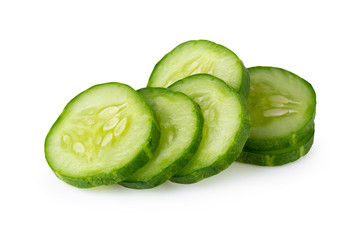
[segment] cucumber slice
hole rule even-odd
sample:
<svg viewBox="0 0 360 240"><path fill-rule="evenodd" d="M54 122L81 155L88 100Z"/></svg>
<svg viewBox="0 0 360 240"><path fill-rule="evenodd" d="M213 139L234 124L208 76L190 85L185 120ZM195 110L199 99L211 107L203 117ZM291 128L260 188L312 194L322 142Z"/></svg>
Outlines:
<svg viewBox="0 0 360 240"><path fill-rule="evenodd" d="M180 169L186 165L196 152L200 143L202 133L203 119L199 108L189 97L182 93L173 91L165 88L145 88L138 91L148 103L158 120L161 131L160 143L152 159L142 168L129 178L119 184L127 187L140 189L156 187L169 179Z"/></svg>
<svg viewBox="0 0 360 240"><path fill-rule="evenodd" d="M223 81L209 74L197 74L188 77L177 82L170 86L171 90L183 92L195 101L199 105L204 118L203 136L198 150L195 155L186 166L172 177L170 181L181 183L193 183L216 174L227 168L230 164L238 158L247 138L250 132L250 127L249 114L245 103L236 92Z"/></svg>
<svg viewBox="0 0 360 240"><path fill-rule="evenodd" d="M155 119L149 107L140 95L129 86L119 83L108 83L93 86L81 93L69 102L50 130L45 141L45 156L49 165L57 176L62 180L76 187L85 188L116 183L129 177L138 169L148 162L149 157L158 145L159 131L155 123Z"/></svg>
<svg viewBox="0 0 360 240"><path fill-rule="evenodd" d="M250 83L249 82L249 75L244 65L234 52L223 46L207 40L192 40L179 45L166 55L158 62L153 70L148 83L147 87L167 87L179 80L188 76L198 73L207 73L215 76L223 80L238 92L240 92L245 98L248 96Z"/></svg>
<svg viewBox="0 0 360 240"><path fill-rule="evenodd" d="M238 160L239 162L257 165L264 166L278 166L286 164L294 161L306 155L310 150L314 140L314 128L309 135L295 145L291 147L280 150L266 151L255 151L251 152L246 150L243 150Z"/></svg>
<svg viewBox="0 0 360 240"><path fill-rule="evenodd" d="M310 83L296 75L286 70L273 67L253 67L248 69L250 74L251 82L250 93L247 101L250 112L252 127L250 136L246 144L244 149L248 151L263 151L278 150L290 147L295 145L311 132L314 123L316 102L316 95L314 90Z"/></svg>

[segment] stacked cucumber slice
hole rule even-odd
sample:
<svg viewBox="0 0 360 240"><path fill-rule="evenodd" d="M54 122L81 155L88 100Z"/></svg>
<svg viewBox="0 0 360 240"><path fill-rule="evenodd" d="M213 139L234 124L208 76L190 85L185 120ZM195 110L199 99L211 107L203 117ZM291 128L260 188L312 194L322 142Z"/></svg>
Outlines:
<svg viewBox="0 0 360 240"><path fill-rule="evenodd" d="M66 105L63 111L51 128L45 140L45 155L47 162L58 178L71 185L82 188L86 188L117 183L125 187L140 189L156 187L168 180L179 183L194 183L223 171L235 161L259 165L272 166L282 165L296 160L307 153L311 148L314 138L314 126L316 95L311 85L300 77L283 69L271 67L255 67L247 69L235 53L223 46L206 40L184 42L164 56L156 65L150 77L147 87L136 91L123 83L108 83L96 85L79 94Z"/></svg>
<svg viewBox="0 0 360 240"><path fill-rule="evenodd" d="M315 92L310 83L290 72L283 69L271 67L253 67L249 69L251 81L250 88L250 93L247 102L250 112L252 125L251 134L247 141L244 149L238 161L241 162L259 165L274 166L282 165L296 160L307 153L310 149L313 142L314 134L314 124L316 100Z"/></svg>

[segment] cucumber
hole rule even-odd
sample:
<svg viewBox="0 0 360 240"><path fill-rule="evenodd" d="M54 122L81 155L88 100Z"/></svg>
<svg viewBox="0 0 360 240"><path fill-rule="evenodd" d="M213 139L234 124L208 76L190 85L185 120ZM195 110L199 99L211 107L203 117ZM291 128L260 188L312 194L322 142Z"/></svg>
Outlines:
<svg viewBox="0 0 360 240"><path fill-rule="evenodd" d="M314 130L313 128L309 135L295 145L285 149L268 151L255 151L251 152L246 150L243 150L238 160L239 162L257 165L264 166L278 166L286 164L294 161L306 155L310 150L314 140Z"/></svg>
<svg viewBox="0 0 360 240"><path fill-rule="evenodd" d="M137 92L127 85L119 83L106 83L91 87L78 95L68 103L59 117L50 129L45 141L45 158L57 177L71 185L82 188L86 188L117 183L129 177L137 170L146 164L158 145L159 137L159 130L156 124L154 116L146 102Z"/></svg>
<svg viewBox="0 0 360 240"><path fill-rule="evenodd" d="M202 135L203 119L199 108L189 97L182 93L173 91L165 88L145 88L138 91L148 103L153 112L158 120L161 131L160 143L154 155L151 159L144 167L140 169L132 176L120 183L122 185L126 187L139 189L155 187L163 183L173 176L177 171L185 166L197 151Z"/></svg>
<svg viewBox="0 0 360 240"><path fill-rule="evenodd" d="M198 151L186 166L175 174L170 180L178 183L193 183L216 174L227 168L230 164L238 158L247 138L250 132L250 122L248 110L246 104L234 90L223 81L216 77L208 74L196 74L178 81L169 87L170 89L184 93L195 101L199 105L204 118L203 135Z"/></svg>
<svg viewBox="0 0 360 240"><path fill-rule="evenodd" d="M234 52L223 46L207 40L190 40L179 45L163 57L156 65L152 72L147 87L167 87L179 80L188 76L198 73L207 73L215 76L225 81L229 85L246 98L248 96L250 83L249 82L249 75L244 65Z"/></svg>
<svg viewBox="0 0 360 240"><path fill-rule="evenodd" d="M247 101L250 113L252 127L250 136L244 148L247 151L266 151L279 150L293 146L299 142L312 131L315 116L316 100L316 95L314 90L310 83L291 72L283 69L272 67L253 67L248 69L249 71L251 80L250 93Z"/></svg>

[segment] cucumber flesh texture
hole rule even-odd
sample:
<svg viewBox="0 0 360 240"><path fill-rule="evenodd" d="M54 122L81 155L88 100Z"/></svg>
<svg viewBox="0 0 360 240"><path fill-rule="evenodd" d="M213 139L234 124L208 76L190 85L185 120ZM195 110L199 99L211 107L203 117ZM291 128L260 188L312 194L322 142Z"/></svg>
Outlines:
<svg viewBox="0 0 360 240"><path fill-rule="evenodd" d="M293 162L306 155L310 150L312 146L314 139L314 128L310 133L310 134L297 144L291 147L279 150L267 151L256 151L250 152L252 151L243 150L238 160L237 161L239 162L263 166L280 166L288 163Z"/></svg>
<svg viewBox="0 0 360 240"><path fill-rule="evenodd" d="M78 187L91 187L116 183L128 177L145 164L157 146L159 137L159 131L156 127L155 119L149 107L140 95L127 85L118 83L107 83L94 86L78 95L68 103L62 113L49 131L45 141L45 155L49 165L55 173L61 180Z"/></svg>
<svg viewBox="0 0 360 240"><path fill-rule="evenodd" d="M237 55L227 48L223 46L207 40L193 40L181 44L163 57L156 65L151 75L148 83L148 87L167 87L179 80L188 76L199 73L205 73L213 75L223 80L238 92L239 92L246 98L249 92L249 75L244 65Z"/></svg>
<svg viewBox="0 0 360 240"><path fill-rule="evenodd" d="M195 155L186 166L174 175L170 180L179 183L192 183L216 174L225 169L238 157L250 133L250 127L249 114L245 103L240 98L238 94L223 81L211 75L205 74L196 74L181 80L170 86L171 90L183 92L195 101L199 105L204 118L203 136L198 150Z"/></svg>
<svg viewBox="0 0 360 240"><path fill-rule="evenodd" d="M272 67L253 67L248 69L249 71L251 80L250 93L247 101L250 112L252 127L250 136L246 144L245 149L258 151L282 149L293 145L302 140L311 131L315 116L316 98L316 94L310 83L296 75L286 70Z"/></svg>
<svg viewBox="0 0 360 240"><path fill-rule="evenodd" d="M196 152L200 143L202 133L203 119L199 108L189 97L182 93L173 91L165 88L145 88L138 91L148 103L159 123L161 131L161 135L159 145L154 155L148 163L129 178L120 183L122 185L126 187L141 189L146 188L152 188L157 186L166 181L176 173L180 169L186 165Z"/></svg>

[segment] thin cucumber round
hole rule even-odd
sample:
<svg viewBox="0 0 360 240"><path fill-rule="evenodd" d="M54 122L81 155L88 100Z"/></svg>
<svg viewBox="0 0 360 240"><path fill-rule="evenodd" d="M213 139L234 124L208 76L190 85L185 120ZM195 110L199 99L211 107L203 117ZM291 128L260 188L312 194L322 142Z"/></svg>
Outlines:
<svg viewBox="0 0 360 240"><path fill-rule="evenodd" d="M45 141L45 156L50 167L60 179L76 187L86 188L117 183L129 177L137 170L146 164L158 145L159 135L159 130L156 124L154 115L145 101L137 92L127 85L119 83L106 83L91 87L78 95L69 102L50 130Z"/></svg>
<svg viewBox="0 0 360 240"><path fill-rule="evenodd" d="M310 150L314 140L314 128L309 135L295 145L291 147L280 150L266 151L255 151L251 152L246 150L243 150L238 160L239 162L257 165L264 166L278 166L293 162L306 155Z"/></svg>
<svg viewBox="0 0 360 240"><path fill-rule="evenodd" d="M227 168L230 164L238 158L247 138L250 132L250 123L248 110L246 104L238 94L222 80L214 76L207 74L196 74L183 79L170 86L171 90L183 92L195 101L199 105L204 118L203 135L199 148L195 155L186 166L175 174L170 180L178 183L193 183L216 174Z"/></svg>
<svg viewBox="0 0 360 240"><path fill-rule="evenodd" d="M173 91L165 88L144 88L137 91L142 95L149 105L157 119L161 130L161 135L159 145L154 155L148 163L129 178L119 183L126 187L140 189L156 187L169 179L180 169L186 165L196 152L199 146L202 135L203 118L199 108L189 97L182 93Z"/></svg>
<svg viewBox="0 0 360 240"><path fill-rule="evenodd" d="M295 145L311 132L314 123L316 103L316 95L314 90L310 83L291 72L283 69L272 67L253 67L248 69L249 71L251 80L250 93L247 101L250 113L252 126L251 133L244 149L251 151L267 151L284 149Z"/></svg>
<svg viewBox="0 0 360 240"><path fill-rule="evenodd" d="M156 65L151 75L147 87L167 87L179 80L188 76L199 73L205 73L213 75L225 81L229 85L246 98L248 96L250 83L249 82L249 75L244 65L234 52L223 46L207 40L190 40L179 45L161 59Z"/></svg>

